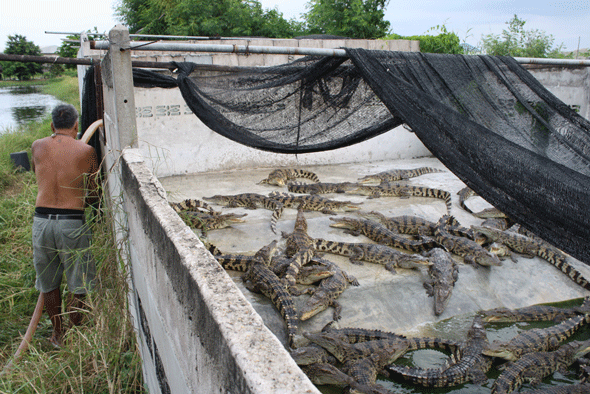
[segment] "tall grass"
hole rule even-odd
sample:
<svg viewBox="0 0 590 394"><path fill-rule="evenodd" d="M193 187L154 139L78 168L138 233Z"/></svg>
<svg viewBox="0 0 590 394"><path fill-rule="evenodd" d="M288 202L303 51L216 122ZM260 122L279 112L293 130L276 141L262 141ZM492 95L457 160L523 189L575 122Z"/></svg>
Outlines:
<svg viewBox="0 0 590 394"><path fill-rule="evenodd" d="M52 328L46 313L42 318L29 350L13 367L0 377L0 393L143 393L141 365L136 339L128 311L128 286L126 269L121 265L107 213L102 220L93 224L93 242L91 251L97 262L98 283L95 289L86 299L85 324L68 329L62 349L54 350L48 341ZM11 152L26 151L30 155L30 146L35 139L49 135L49 119L41 122L30 124L17 131L0 134L0 370L10 361L16 350L29 323L38 295L34 288L35 274L32 263L31 227L37 189L33 172L15 172L10 157ZM79 107L77 78L64 77L45 85L45 90L59 99Z"/></svg>

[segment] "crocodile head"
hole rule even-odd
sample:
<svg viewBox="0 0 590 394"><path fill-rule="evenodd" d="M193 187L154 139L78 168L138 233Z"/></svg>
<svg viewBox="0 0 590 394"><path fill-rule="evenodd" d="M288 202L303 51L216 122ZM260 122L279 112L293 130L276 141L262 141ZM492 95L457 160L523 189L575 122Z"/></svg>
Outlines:
<svg viewBox="0 0 590 394"><path fill-rule="evenodd" d="M501 358L510 361L515 361L521 356L515 350L508 347L506 343L497 343L495 340L494 343L490 345L485 349L481 352L486 356L495 357Z"/></svg>
<svg viewBox="0 0 590 394"><path fill-rule="evenodd" d="M332 267L322 264L315 264L313 265L307 265L301 268L298 274L297 281L299 284L303 284L308 285L331 276L335 274L336 270Z"/></svg>
<svg viewBox="0 0 590 394"><path fill-rule="evenodd" d="M336 203L335 203L337 211L338 210L344 212L356 211L360 210L360 206L359 205L363 203L355 203L348 201L340 202L340 201Z"/></svg>
<svg viewBox="0 0 590 394"><path fill-rule="evenodd" d="M323 348L314 344L310 344L310 345L297 348L298 349L291 349L290 353L295 362L299 365L308 365L318 363L330 362L331 360L336 361L336 359L332 356Z"/></svg>
<svg viewBox="0 0 590 394"><path fill-rule="evenodd" d="M376 175L368 175L361 178L358 178L358 183L364 184L373 183L381 183L382 180L380 176Z"/></svg>
<svg viewBox="0 0 590 394"><path fill-rule="evenodd" d="M434 288L434 312L436 316L440 315L444 312L452 294L453 288L454 283L435 283Z"/></svg>
<svg viewBox="0 0 590 394"><path fill-rule="evenodd" d="M305 333L303 334L308 340L326 350L339 360L344 363L346 354L346 348L351 346L345 339L346 337L342 334L335 332L319 332L317 333Z"/></svg>
<svg viewBox="0 0 590 394"><path fill-rule="evenodd" d="M373 187L369 186L366 186L361 184L355 187L353 187L345 191L344 193L348 194L365 195L369 196L373 194L374 192Z"/></svg>
<svg viewBox="0 0 590 394"><path fill-rule="evenodd" d="M360 223L358 219L350 218L334 218L330 217L329 219L334 222L330 224L330 227L338 228L342 228L346 229L353 230L357 229L360 225Z"/></svg>
<svg viewBox="0 0 590 394"><path fill-rule="evenodd" d="M498 256L490 253L485 253L480 256L476 257L475 261L479 264L483 266L502 266L502 263Z"/></svg>
<svg viewBox="0 0 590 394"><path fill-rule="evenodd" d="M320 297L314 297L312 296L307 302L304 307L301 308L300 315L300 321L304 321L327 309L329 305L327 300Z"/></svg>
<svg viewBox="0 0 590 394"><path fill-rule="evenodd" d="M230 196L219 195L215 195L211 197L203 197L204 200L213 202L214 203L218 205L224 205L229 203L230 197Z"/></svg>

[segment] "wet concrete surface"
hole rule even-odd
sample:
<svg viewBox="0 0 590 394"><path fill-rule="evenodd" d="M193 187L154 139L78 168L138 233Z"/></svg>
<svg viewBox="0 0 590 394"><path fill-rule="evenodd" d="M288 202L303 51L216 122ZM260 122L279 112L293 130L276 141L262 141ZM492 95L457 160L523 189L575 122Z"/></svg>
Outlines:
<svg viewBox="0 0 590 394"><path fill-rule="evenodd" d="M433 299L427 296L423 283L428 277L427 271L400 269L394 275L379 264L354 265L345 257L325 253L324 257L336 263L361 283L358 287L350 286L338 299L343 308L338 326L380 329L413 336L438 334L436 323L453 317L444 332L448 339L463 340L474 312L499 307L515 308L541 303L557 302L587 296L588 292L571 280L557 268L541 258L526 258L519 255L516 263L508 259L499 267L474 267L463 263L462 258L455 256L459 266L459 275L450 300L443 314L435 316L433 309ZM480 225L483 220L476 217L460 207L457 192L466 186L434 157L419 159L336 165L299 167L315 172L322 182L353 182L363 176L393 169L410 169L427 166L445 170L441 173L426 174L409 180L409 184L442 189L451 192L453 202L451 213L463 226ZM275 168L257 168L163 178L159 180L168 193L169 201L176 202L188 198L201 199L217 194L257 193L267 195L273 191L288 192L286 187L257 184ZM270 230L271 211L263 209L228 208L212 205L217 210L236 213L246 213L245 222L223 229L208 231L207 240L226 253L254 254L257 250L277 239L284 246L281 231L289 233L293 231L296 209L286 208L277 225L277 235ZM370 199L364 196L345 194L324 194L323 197L362 203L361 211L377 210L387 216L414 215L435 222L446 212L444 200L419 197L408 198L388 197ZM286 344L286 330L283 320L269 300L246 289L240 278L241 273L227 271L269 327L282 342ZM358 242L371 242L367 237L344 234L344 230L330 227L330 215L312 211L305 213L309 236L335 241ZM328 309L300 324L300 331L317 331L332 320L333 308ZM491 206L478 196L467 200L467 205L475 212ZM567 261L581 272L585 278L590 278L590 267L570 257ZM309 295L295 297L296 306L303 306ZM338 214L331 217L361 217L355 212Z"/></svg>

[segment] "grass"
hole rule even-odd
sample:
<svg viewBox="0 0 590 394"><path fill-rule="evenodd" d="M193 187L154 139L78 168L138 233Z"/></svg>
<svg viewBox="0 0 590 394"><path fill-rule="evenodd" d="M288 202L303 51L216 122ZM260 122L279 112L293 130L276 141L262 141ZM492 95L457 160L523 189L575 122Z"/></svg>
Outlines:
<svg viewBox="0 0 590 394"><path fill-rule="evenodd" d="M97 261L98 283L95 291L87 297L86 324L68 329L64 346L58 350L53 349L48 341L52 328L46 314L44 314L29 349L13 368L0 378L0 393L144 393L141 364L134 331L128 310L128 285L126 268L121 265L107 213L103 220L93 224L93 243L91 251ZM19 172L14 170L9 156L12 152L27 151L30 158L30 146L35 139L49 135L49 119L41 122L30 124L17 131L0 134L0 370L8 363L16 351L25 332L37 301L38 293L34 288L35 274L32 264L31 228L37 188L34 174L30 172ZM79 108L77 78L66 76L43 85L46 92Z"/></svg>

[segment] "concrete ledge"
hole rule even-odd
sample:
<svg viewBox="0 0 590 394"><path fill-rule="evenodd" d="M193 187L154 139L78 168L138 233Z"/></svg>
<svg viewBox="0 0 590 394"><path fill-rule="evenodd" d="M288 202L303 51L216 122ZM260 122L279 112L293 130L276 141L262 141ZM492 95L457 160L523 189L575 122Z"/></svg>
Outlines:
<svg viewBox="0 0 590 394"><path fill-rule="evenodd" d="M168 204L164 189L142 161L138 149L125 149L122 157L121 176L123 188L123 209L127 215L129 230L129 259L131 267L131 279L135 292L133 296L136 326L142 339L141 347L147 383L151 393L159 392L248 393L320 393L302 372L279 341L265 326L262 320L224 270L208 252L198 238L181 220Z"/></svg>

